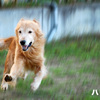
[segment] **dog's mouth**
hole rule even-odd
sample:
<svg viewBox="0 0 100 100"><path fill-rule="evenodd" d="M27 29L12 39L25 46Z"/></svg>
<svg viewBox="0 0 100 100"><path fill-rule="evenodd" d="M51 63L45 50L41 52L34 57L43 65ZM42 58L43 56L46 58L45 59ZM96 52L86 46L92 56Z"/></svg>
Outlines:
<svg viewBox="0 0 100 100"><path fill-rule="evenodd" d="M32 42L30 42L29 45L22 45L21 44L23 51L27 51L28 49L32 44Z"/></svg>

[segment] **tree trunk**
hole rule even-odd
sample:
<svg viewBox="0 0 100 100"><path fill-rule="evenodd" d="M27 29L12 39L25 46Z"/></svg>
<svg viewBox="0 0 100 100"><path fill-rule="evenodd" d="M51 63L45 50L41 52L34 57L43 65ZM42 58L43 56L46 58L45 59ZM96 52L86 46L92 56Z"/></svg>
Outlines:
<svg viewBox="0 0 100 100"><path fill-rule="evenodd" d="M0 9L2 7L2 3L1 0L0 1Z"/></svg>

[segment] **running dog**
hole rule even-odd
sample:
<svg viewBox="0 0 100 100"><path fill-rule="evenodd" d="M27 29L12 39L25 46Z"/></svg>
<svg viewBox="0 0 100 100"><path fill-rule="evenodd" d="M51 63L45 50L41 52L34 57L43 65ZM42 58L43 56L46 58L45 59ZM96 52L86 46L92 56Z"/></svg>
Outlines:
<svg viewBox="0 0 100 100"><path fill-rule="evenodd" d="M15 86L16 86L16 82L19 77L25 79L28 74L28 72L32 71L36 74L35 75L32 85L31 83L31 88L34 92L38 88L41 83L42 79L46 76L47 72L47 70L44 64L45 59L44 58L44 49L45 41L44 34L42 32L39 24L38 21L34 20L33 21L29 20L21 19L18 23L16 28L15 31L16 35L15 37L11 37L6 39L0 39L0 50L8 49L8 52L5 63L5 67L4 71L3 76L1 87L1 89L6 90L8 89L8 85Z"/></svg>

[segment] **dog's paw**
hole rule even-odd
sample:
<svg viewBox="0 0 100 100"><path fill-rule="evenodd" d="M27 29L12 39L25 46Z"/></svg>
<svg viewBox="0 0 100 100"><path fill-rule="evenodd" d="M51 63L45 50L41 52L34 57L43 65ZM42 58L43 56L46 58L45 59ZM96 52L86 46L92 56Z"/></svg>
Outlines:
<svg viewBox="0 0 100 100"><path fill-rule="evenodd" d="M8 82L12 81L12 77L9 75L5 75L4 81L5 80L7 82Z"/></svg>
<svg viewBox="0 0 100 100"><path fill-rule="evenodd" d="M31 85L31 89L34 91L36 91L38 89L39 85L37 82L37 85L34 81Z"/></svg>
<svg viewBox="0 0 100 100"><path fill-rule="evenodd" d="M1 89L5 91L8 89L8 84L6 83L2 84L4 83L1 84Z"/></svg>

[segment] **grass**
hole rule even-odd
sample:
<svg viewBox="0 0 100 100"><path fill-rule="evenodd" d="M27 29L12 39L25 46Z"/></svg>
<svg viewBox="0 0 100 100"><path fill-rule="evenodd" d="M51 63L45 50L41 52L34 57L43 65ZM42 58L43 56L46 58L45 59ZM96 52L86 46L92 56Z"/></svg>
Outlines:
<svg viewBox="0 0 100 100"><path fill-rule="evenodd" d="M0 64L1 66L5 64L4 63L6 59L7 51L3 50L5 51L0 51Z"/></svg>
<svg viewBox="0 0 100 100"><path fill-rule="evenodd" d="M46 3L51 3L51 0L37 0L37 2L32 2L34 1L30 2L32 1L28 2L16 2L18 3L10 2L6 3L1 7L5 8L9 8L20 7L37 7L42 6Z"/></svg>
<svg viewBox="0 0 100 100"><path fill-rule="evenodd" d="M84 0L77 0L77 2L76 2L73 0L67 0L69 1L65 0L66 1L62 0L60 3L59 0L37 0L37 2L32 1L28 2L23 1L21 2L17 2L15 5L15 3L10 1L9 3L5 3L2 7L4 8L8 8L12 7L10 8L15 7L34 7L35 5L35 7L39 6L43 6L45 4L49 4L47 3L52 4L50 3L55 2L59 5L63 5L76 4L87 3L89 3ZM95 0L94 2L99 2L99 0ZM94 1L91 0L90 2L92 3Z"/></svg>
<svg viewBox="0 0 100 100"><path fill-rule="evenodd" d="M66 39L61 42L62 41L53 42L49 44L47 44L46 49L48 49L46 53L46 54L48 57L50 53L51 55L51 57L56 57L54 56L58 57L62 57L60 58L68 56L73 56L80 57L83 61L83 59L85 60L91 58L89 59L94 58L98 58L96 59L100 58L100 51L99 53L100 49L100 43L99 38L98 40L95 36L94 38L90 36L88 36L88 38L83 37L82 39L75 39L77 40L73 39L75 40ZM53 48L53 50L48 50L52 48ZM89 41L88 39L89 37Z"/></svg>
<svg viewBox="0 0 100 100"><path fill-rule="evenodd" d="M45 49L46 65L49 71L48 77L42 81L40 88L35 92L32 91L30 87L30 85L33 80L33 78L34 74L32 73L28 76L26 80L18 79L18 81L17 85L15 89L10 88L8 91L4 92L0 90L0 100L4 99L11 100L33 100L31 99L38 100L99 100L100 98L100 40L99 36L81 36L83 37L75 38L68 38L68 37L58 41L47 44L46 45ZM2 79L3 69L4 64L7 51L1 51L0 54L0 80ZM93 89L97 89L99 93L99 96L96 95L96 93L93 97L91 94Z"/></svg>

